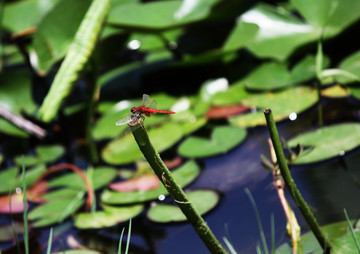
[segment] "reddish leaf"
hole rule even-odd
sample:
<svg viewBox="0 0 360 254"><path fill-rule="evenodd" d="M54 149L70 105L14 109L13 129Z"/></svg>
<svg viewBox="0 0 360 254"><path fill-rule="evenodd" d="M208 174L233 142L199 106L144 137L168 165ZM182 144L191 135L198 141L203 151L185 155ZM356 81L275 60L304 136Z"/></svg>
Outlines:
<svg viewBox="0 0 360 254"><path fill-rule="evenodd" d="M10 196L8 195L0 196L0 213L19 213L23 212L24 209L23 196L22 194L12 194L11 197L11 208L10 205Z"/></svg>
<svg viewBox="0 0 360 254"><path fill-rule="evenodd" d="M182 158L179 156L175 157L174 159L170 160L164 160L164 164L170 169L180 166L182 162Z"/></svg>
<svg viewBox="0 0 360 254"><path fill-rule="evenodd" d="M120 192L128 192L137 190L141 191L145 191L158 188L160 183L156 175L146 175L142 176L125 181L111 184L108 186L112 189Z"/></svg>
<svg viewBox="0 0 360 254"><path fill-rule="evenodd" d="M245 106L239 105L230 105L228 106L212 106L208 111L205 116L205 117L209 119L209 118L213 119L220 118L224 118L229 116L236 115L246 112L250 110L250 108Z"/></svg>
<svg viewBox="0 0 360 254"><path fill-rule="evenodd" d="M38 182L27 191L27 199L30 201L38 203L42 203L46 201L42 199L42 197L47 191L48 190L47 185L47 181L41 181L39 182Z"/></svg>

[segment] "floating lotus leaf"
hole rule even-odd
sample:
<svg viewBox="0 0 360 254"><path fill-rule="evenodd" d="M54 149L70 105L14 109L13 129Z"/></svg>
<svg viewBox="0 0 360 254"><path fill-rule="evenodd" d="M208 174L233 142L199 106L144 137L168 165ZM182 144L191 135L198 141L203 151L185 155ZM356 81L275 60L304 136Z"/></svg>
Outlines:
<svg viewBox="0 0 360 254"><path fill-rule="evenodd" d="M109 167L102 166L104 167L98 167L93 169L90 174L88 174L89 178L91 175L91 182L94 190L96 190L107 185L110 182L116 177L116 169ZM86 190L85 184L82 178L76 173L69 173L58 177L50 181L47 185L49 188L56 187L69 187L74 188L80 190Z"/></svg>
<svg viewBox="0 0 360 254"><path fill-rule="evenodd" d="M152 221L160 223L178 222L187 220L184 214L183 214L178 206L165 204L156 204L149 209L147 213L147 217ZM218 193L214 191L210 190L195 190L190 192L187 192L187 196L199 213L202 215L213 209L218 203L220 198Z"/></svg>
<svg viewBox="0 0 360 254"><path fill-rule="evenodd" d="M118 192L114 191L106 190L102 193L101 197L101 201L107 204L115 204L113 205L128 204L142 202L153 200L157 198L161 195L168 195L168 194L164 186L161 184L159 188L147 191ZM172 171L173 176L176 180L177 184L183 187L191 183L198 176L200 172L200 168L194 161L190 160L178 168Z"/></svg>
<svg viewBox="0 0 360 254"><path fill-rule="evenodd" d="M28 214L28 218L33 221L32 224L35 227L42 227L61 222L69 216L77 211L84 203L83 197L85 193L79 193L75 198L69 199L64 199L53 201L46 203L40 205L31 210Z"/></svg>
<svg viewBox="0 0 360 254"><path fill-rule="evenodd" d="M131 132L125 135L118 139L112 141L103 149L102 154L103 159L108 163L115 164L124 164L133 162L143 157L143 155L140 150ZM160 127L151 129L148 132L149 137L153 145L158 152L162 152L176 143L183 135L183 131L180 125L178 124L170 122L165 124ZM145 125L146 127L146 120Z"/></svg>
<svg viewBox="0 0 360 254"><path fill-rule="evenodd" d="M144 209L144 205L135 205L133 206L117 207L113 207L105 206L103 211L99 211L91 213L80 213L75 216L75 227L82 229L90 229L97 228L110 227L122 222L126 221L138 215Z"/></svg>
<svg viewBox="0 0 360 254"><path fill-rule="evenodd" d="M300 144L307 148L298 158L295 162L296 164L311 163L317 162L334 157L347 152L351 150L360 145L360 124L356 123L344 123L319 128L318 129L301 134L293 138L288 141L289 146L294 147L298 144Z"/></svg>
<svg viewBox="0 0 360 254"><path fill-rule="evenodd" d="M122 27L137 28L153 30L161 29L162 30L171 28L175 26L180 26L206 18L210 13L211 7L220 0L202 0L194 2L196 4L190 5L189 3L181 1L166 1L143 3L137 3L120 5L112 9L109 14L108 21L110 24Z"/></svg>
<svg viewBox="0 0 360 254"><path fill-rule="evenodd" d="M179 147L178 152L183 156L191 158L195 158L212 156L227 152L228 151L233 148L244 140L246 136L246 130L242 128L235 127L229 126L222 126L214 128L214 129L211 135L210 139L203 138L197 137L190 137L185 140Z"/></svg>
<svg viewBox="0 0 360 254"><path fill-rule="evenodd" d="M24 161L24 165L29 166L33 166L37 164L46 163L52 162L58 159L64 154L65 150L63 146L59 145L43 145L42 146L38 146L35 150L36 154L33 156L28 155L24 156L19 156L15 158L15 161L17 165L21 166Z"/></svg>
<svg viewBox="0 0 360 254"><path fill-rule="evenodd" d="M259 125L265 125L266 121L262 109L269 108L273 111L275 121L279 121L288 118L291 113L299 114L303 111L314 105L317 101L317 95L316 91L310 88L306 87L296 87L276 92L270 92L259 94L255 94L243 100L242 104L249 107L255 107L261 109L257 112L253 112L229 118L232 125L243 127L251 127Z"/></svg>

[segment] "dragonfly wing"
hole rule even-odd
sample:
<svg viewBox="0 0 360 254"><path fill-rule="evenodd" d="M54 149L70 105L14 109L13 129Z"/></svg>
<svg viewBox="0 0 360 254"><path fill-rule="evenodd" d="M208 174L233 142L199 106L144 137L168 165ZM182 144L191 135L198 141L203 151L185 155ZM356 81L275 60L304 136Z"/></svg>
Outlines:
<svg viewBox="0 0 360 254"><path fill-rule="evenodd" d="M132 119L133 114L131 113L132 114L128 114L128 115L121 118L116 121L116 125L119 126L127 124L132 121L133 121L133 117Z"/></svg>
<svg viewBox="0 0 360 254"><path fill-rule="evenodd" d="M150 105L149 108L152 109L156 109L157 108L157 104L156 100L153 100Z"/></svg>
<svg viewBox="0 0 360 254"><path fill-rule="evenodd" d="M142 106L149 107L151 104L151 100L149 96L150 95L144 94L143 93L143 97Z"/></svg>

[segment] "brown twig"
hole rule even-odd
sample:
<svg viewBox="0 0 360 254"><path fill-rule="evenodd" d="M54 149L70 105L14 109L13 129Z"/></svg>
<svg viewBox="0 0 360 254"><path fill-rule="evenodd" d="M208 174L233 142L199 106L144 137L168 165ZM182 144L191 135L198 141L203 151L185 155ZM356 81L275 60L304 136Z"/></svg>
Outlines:
<svg viewBox="0 0 360 254"><path fill-rule="evenodd" d="M45 137L47 135L46 130L43 129L37 125L30 121L20 116L16 115L12 112L3 106L0 105L0 117L1 117L10 122L21 129L25 130L27 132L41 139Z"/></svg>

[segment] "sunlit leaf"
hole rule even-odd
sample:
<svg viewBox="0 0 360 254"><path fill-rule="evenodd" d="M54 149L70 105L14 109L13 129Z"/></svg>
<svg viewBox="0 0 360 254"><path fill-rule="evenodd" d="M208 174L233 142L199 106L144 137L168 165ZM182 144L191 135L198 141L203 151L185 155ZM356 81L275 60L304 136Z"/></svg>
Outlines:
<svg viewBox="0 0 360 254"><path fill-rule="evenodd" d="M354 75L359 80L354 80L354 78L343 76L337 76L335 77L338 82L342 84L350 83L355 81L359 81L360 79L360 73L359 69L360 61L360 51L357 51L352 54L344 59L340 64L340 69L350 73Z"/></svg>
<svg viewBox="0 0 360 254"><path fill-rule="evenodd" d="M241 128L234 127L228 126L221 126L214 129L211 135L210 139L208 139L197 137L190 137L185 140L179 147L179 153L183 156L191 158L195 158L212 156L226 152L233 148L244 140L246 136L246 130Z"/></svg>
<svg viewBox="0 0 360 254"><path fill-rule="evenodd" d="M144 205L133 205L135 206L113 207L105 206L105 211L99 211L92 213L80 213L75 216L75 225L77 228L84 229L99 228L110 227L122 222L126 221L138 215L144 209Z"/></svg>
<svg viewBox="0 0 360 254"><path fill-rule="evenodd" d="M34 36L33 42L34 52L34 56L36 56L37 61L32 63L38 71L47 72L52 65L57 61L63 58L70 45L79 26L89 6L91 1L87 0L82 1L76 1L72 2L66 1L61 1L42 19Z"/></svg>
<svg viewBox="0 0 360 254"><path fill-rule="evenodd" d="M206 1L202 0L198 0L194 1L163 1L144 3L137 3L120 5L112 9L110 13L109 12L108 22L113 25L135 29L149 29L147 30L168 29L177 26L183 25L201 20L205 18L209 15L212 6L219 1L217 0Z"/></svg>
<svg viewBox="0 0 360 254"><path fill-rule="evenodd" d="M132 133L128 133L130 134L125 135L118 139L112 141L103 149L102 154L103 159L108 163L115 164L124 164L133 162L143 157L143 156L134 139ZM175 123L169 122L157 128L153 128L148 131L149 137L153 145L158 152L162 152L173 145L183 136L183 132L181 127ZM145 121L145 127L146 125L146 119Z"/></svg>
<svg viewBox="0 0 360 254"><path fill-rule="evenodd" d="M13 33L15 34L23 31L32 27L36 26L41 19L52 7L60 1L58 0L37 0L33 1L22 1L12 2L9 4L5 5L4 11L4 15L2 19L2 25Z"/></svg>
<svg viewBox="0 0 360 254"><path fill-rule="evenodd" d="M153 200L159 197L159 195L166 195L168 194L164 186L160 184L159 188L147 191L118 192L107 190L104 191L101 196L101 201L108 204L128 204L148 201ZM189 161L173 171L172 170L172 174L176 181L178 185L183 187L187 185L193 181L200 173L200 169L198 165L193 161L191 160Z"/></svg>
<svg viewBox="0 0 360 254"><path fill-rule="evenodd" d="M298 87L276 92L271 92L260 94L256 94L247 98L242 101L242 104L249 107L255 107L260 109L256 112L252 112L247 114L243 114L239 116L230 117L230 121L233 125L241 127L251 127L259 125L265 125L266 123L262 109L269 108L271 109L274 115L274 120L279 121L288 118L291 113L299 114L303 111L307 109L315 104L317 100L317 95L316 91L310 88L306 87Z"/></svg>
<svg viewBox="0 0 360 254"><path fill-rule="evenodd" d="M341 98L349 96L349 92L347 88L345 87L339 86L341 85L338 85L334 86L324 89L321 90L321 95L326 97L335 98Z"/></svg>
<svg viewBox="0 0 360 254"><path fill-rule="evenodd" d="M222 49L225 51L236 50L241 48L249 44L255 37L259 29L259 27L255 24L251 23L247 23L239 19L238 22L227 39Z"/></svg>
<svg viewBox="0 0 360 254"><path fill-rule="evenodd" d="M318 128L318 129L301 134L289 140L288 144L293 147L299 144L305 147L309 147L310 151L304 151L298 158L295 162L297 164L318 162L347 152L351 150L360 145L360 124L356 123L342 123L329 126Z"/></svg>
<svg viewBox="0 0 360 254"><path fill-rule="evenodd" d="M160 204L155 205L151 206L147 213L147 217L152 221L160 223L178 222L187 220L185 216L181 211L179 207L174 205ZM218 193L214 191L208 190L194 190L186 193L188 198L192 203L199 213L202 215L213 209L218 203L220 198Z"/></svg>
<svg viewBox="0 0 360 254"><path fill-rule="evenodd" d="M243 81L239 81L234 84L230 86L228 90L221 92L216 93L211 99L211 103L214 105L219 106L231 105L236 104L240 104L242 100L251 95L246 89L245 84Z"/></svg>

